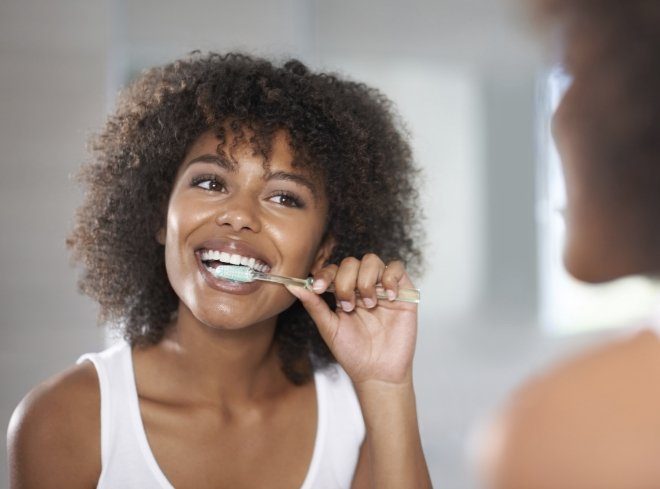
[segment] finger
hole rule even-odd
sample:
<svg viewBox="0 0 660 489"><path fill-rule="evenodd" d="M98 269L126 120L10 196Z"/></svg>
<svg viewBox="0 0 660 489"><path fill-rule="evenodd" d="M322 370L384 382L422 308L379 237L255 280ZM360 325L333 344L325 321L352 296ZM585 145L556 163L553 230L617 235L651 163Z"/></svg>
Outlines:
<svg viewBox="0 0 660 489"><path fill-rule="evenodd" d="M351 312L355 307L355 293L357 278L360 266L360 261L354 257L346 257L341 263L338 269L334 280L335 294L342 309L346 312Z"/></svg>
<svg viewBox="0 0 660 489"><path fill-rule="evenodd" d="M338 326L337 316L328 306L324 300L317 294L302 287L292 286L287 285L286 288L291 294L298 298L317 326L321 335L328 345L332 345Z"/></svg>
<svg viewBox="0 0 660 489"><path fill-rule="evenodd" d="M399 286L403 279L407 277L404 264L400 261L391 261L387 266L382 275L381 280L382 285L387 295L389 301L393 301L398 295Z"/></svg>
<svg viewBox="0 0 660 489"><path fill-rule="evenodd" d="M363 257L361 262L357 280L357 287L365 307L372 308L377 305L376 284L380 281L385 268L384 262L376 254L370 253Z"/></svg>
<svg viewBox="0 0 660 489"><path fill-rule="evenodd" d="M328 287L334 280L338 269L337 265L332 264L325 267L316 272L313 276L313 283L312 290L318 294L324 293Z"/></svg>

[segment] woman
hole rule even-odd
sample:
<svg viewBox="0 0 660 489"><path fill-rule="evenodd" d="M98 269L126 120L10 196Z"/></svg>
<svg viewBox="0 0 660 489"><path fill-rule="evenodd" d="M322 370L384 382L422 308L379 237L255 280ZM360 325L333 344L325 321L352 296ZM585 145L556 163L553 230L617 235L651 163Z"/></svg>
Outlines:
<svg viewBox="0 0 660 489"><path fill-rule="evenodd" d="M552 32L560 36L564 54L564 64L572 80L554 116L553 130L563 163L567 189L567 242L564 261L570 274L587 282L603 282L634 274L656 275L660 268L660 56L660 3L652 0L539 0L542 18L553 25ZM650 319L641 332L583 355L556 368L527 385L506 408L492 431L486 458L488 477L495 488L647 488L660 487L660 342L656 331L657 319Z"/></svg>
<svg viewBox="0 0 660 489"><path fill-rule="evenodd" d="M418 262L415 175L409 149L383 96L367 86L312 72L295 59L281 66L241 55L195 55L145 73L123 93L118 108L94 143L94 158L81 172L88 191L68 243L82 268L81 289L100 303L102 319L119 325L126 341L102 353L83 356L77 365L33 390L19 405L10 424L9 451L12 487L173 487L215 488L430 487L419 437L411 372L417 324L417 306L393 300L400 287L412 287L402 260ZM238 283L217 278L213 269L227 262L294 278L314 275L314 291L262 282ZM375 284L382 284L390 299L376 299ZM334 284L335 294L324 294Z"/></svg>

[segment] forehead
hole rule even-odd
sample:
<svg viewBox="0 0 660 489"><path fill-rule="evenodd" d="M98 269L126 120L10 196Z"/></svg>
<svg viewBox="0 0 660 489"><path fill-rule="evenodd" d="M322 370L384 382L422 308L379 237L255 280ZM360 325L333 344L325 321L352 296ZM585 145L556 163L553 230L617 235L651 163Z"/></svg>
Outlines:
<svg viewBox="0 0 660 489"><path fill-rule="evenodd" d="M201 135L191 146L186 156L186 161L203 154L218 155L233 169L240 171L240 162L245 161L252 161L260 163L265 171L281 171L294 172L312 176L309 166L298 162L295 154L284 131L278 131L273 135L269 148L262 148L254 142L250 133L245 131L243 137L239 139L229 130L223 138L217 136L215 131L209 130Z"/></svg>

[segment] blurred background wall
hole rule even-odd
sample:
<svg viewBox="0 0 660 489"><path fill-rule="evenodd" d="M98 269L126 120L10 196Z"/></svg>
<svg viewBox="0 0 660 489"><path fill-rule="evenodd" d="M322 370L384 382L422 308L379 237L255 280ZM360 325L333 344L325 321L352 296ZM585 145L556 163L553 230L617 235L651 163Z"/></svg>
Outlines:
<svg viewBox="0 0 660 489"><path fill-rule="evenodd" d="M412 0L408 2L361 0L192 0L168 3L151 0L3 0L0 4L0 264L0 419L4 432L13 408L32 386L74 362L81 353L103 349L104 334L95 324L96 307L76 292L75 273L70 267L64 241L81 194L70 176L86 157L85 141L102 123L122 83L140 69L181 56L194 49L223 51L237 49L278 58L296 56L315 68L335 71L381 88L396 104L410 131L416 156L424 172L423 197L427 219L426 273L418 282L424 293L415 374L423 442L435 486L449 488L476 487L469 457L478 423L519 381L548 360L597 339L599 335L551 336L541 330L538 319L540 280L538 270L537 183L539 76L543 72L534 38L512 4L493 0ZM0 487L7 484L4 451L0 468Z"/></svg>

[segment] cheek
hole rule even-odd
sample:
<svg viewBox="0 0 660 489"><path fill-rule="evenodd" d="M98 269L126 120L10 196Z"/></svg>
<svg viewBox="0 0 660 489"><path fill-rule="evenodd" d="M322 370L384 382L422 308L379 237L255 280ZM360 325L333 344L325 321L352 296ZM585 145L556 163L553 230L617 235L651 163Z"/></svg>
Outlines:
<svg viewBox="0 0 660 489"><path fill-rule="evenodd" d="M173 286L179 277L184 273L183 269L187 268L195 259L192 248L187 246L189 237L208 217L208 213L198 206L192 205L189 199L173 194L168 207L166 222L165 257L167 273Z"/></svg>
<svg viewBox="0 0 660 489"><path fill-rule="evenodd" d="M322 239L323 229L318 225L318 221L309 222L286 226L275 226L269 230L270 234L276 242L282 258L283 268L280 273L296 276L301 276L307 274L310 270Z"/></svg>
<svg viewBox="0 0 660 489"><path fill-rule="evenodd" d="M570 91L562 100L553 117L552 124L552 133L559 156L566 188L568 212L573 215L582 213L585 202L589 200L589 195L593 190L593 179L591 173L593 169L589 163L590 159L584 151L585 145L584 127L580 127L579 120L574 107L570 103Z"/></svg>
<svg viewBox="0 0 660 489"><path fill-rule="evenodd" d="M167 241L174 245L178 243L203 222L209 219L211 213L207 207L198 204L192 198L174 193L170 201L167 214Z"/></svg>

